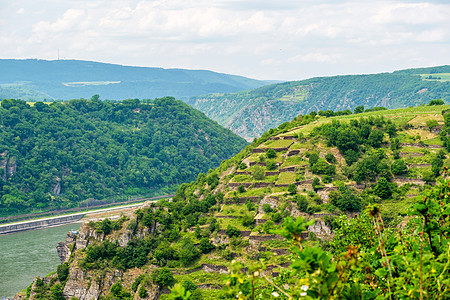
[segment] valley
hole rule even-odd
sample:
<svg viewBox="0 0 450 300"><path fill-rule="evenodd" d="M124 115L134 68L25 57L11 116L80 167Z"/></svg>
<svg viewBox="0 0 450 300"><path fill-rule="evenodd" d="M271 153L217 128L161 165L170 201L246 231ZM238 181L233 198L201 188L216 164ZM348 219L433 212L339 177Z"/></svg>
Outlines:
<svg viewBox="0 0 450 300"><path fill-rule="evenodd" d="M65 246L67 271L34 281L23 295L35 299L52 295L60 295L66 298L87 299L101 297L109 299L183 299L203 299L232 298L237 294L248 300L255 293L266 299L280 297L281 293L296 295L311 293L338 293L328 285L318 283L327 278L347 293L355 288L334 274L334 268L323 270L321 264L337 264L330 259L332 254L342 262L340 273L357 278L364 268L373 268L372 282L377 282L375 288L362 281L357 288L385 298L388 287L403 294L399 279L415 280L417 273L401 273L392 285L386 285L383 265L365 265L362 261L381 261L388 256L399 269L404 267L404 258L388 247L379 257L373 240L378 238L399 247L395 232L400 231L414 248L418 244L417 235L410 235L406 229L416 226L415 220L421 216L419 206L423 195L429 195L429 202L446 193L447 187L440 178L443 169L449 166L447 131L450 105L422 105L414 108L369 111L350 115L327 117L314 113L298 116L293 120L267 132L235 156L222 162L218 168L199 175L196 182L181 185L172 199L145 204L131 215L115 219L84 223L77 236L68 236ZM434 250L447 262L446 242L434 249L431 241L434 231L429 231L430 241L424 248L431 262L423 268L439 268L420 291L424 293L437 293L435 289L440 280L448 280L444 264L433 260ZM438 231L447 237L446 224ZM410 264L420 263L417 259L410 257ZM445 210L449 203L445 200L440 200ZM431 212L433 202L425 203ZM444 212L442 224L448 222ZM444 296L447 287L438 292ZM353 261L353 257L359 257L360 263ZM361 227L365 233L354 230Z"/></svg>

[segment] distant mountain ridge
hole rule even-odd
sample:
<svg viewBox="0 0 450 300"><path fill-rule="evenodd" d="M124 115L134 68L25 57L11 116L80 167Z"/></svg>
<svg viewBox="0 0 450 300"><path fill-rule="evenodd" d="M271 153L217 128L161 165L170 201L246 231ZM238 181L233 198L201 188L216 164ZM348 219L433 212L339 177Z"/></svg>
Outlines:
<svg viewBox="0 0 450 300"><path fill-rule="evenodd" d="M159 97L170 96L180 99L185 99L189 97L214 93L229 93L256 88L267 84L268 82L251 79L244 77L203 70L170 69L143 67L125 66L114 64L76 60L55 60L51 61L32 59L21 60L11 59L0 59L0 98L4 99L13 98L19 98L25 100L63 100L83 98L89 98L95 94L99 94L102 99L120 100L137 98L142 99L151 99Z"/></svg>
<svg viewBox="0 0 450 300"><path fill-rule="evenodd" d="M306 114L312 111L327 110L336 111L350 109L362 105L368 108L383 106L387 108L397 108L415 106L428 102L433 99L441 98L446 102L450 102L450 65L436 67L402 70L391 73L386 73L363 75L352 75L312 78L307 80L287 82L262 87L249 91L219 95L213 95L190 98L187 103L203 112L209 117L248 140L259 137L262 133L285 122L290 121L299 114Z"/></svg>

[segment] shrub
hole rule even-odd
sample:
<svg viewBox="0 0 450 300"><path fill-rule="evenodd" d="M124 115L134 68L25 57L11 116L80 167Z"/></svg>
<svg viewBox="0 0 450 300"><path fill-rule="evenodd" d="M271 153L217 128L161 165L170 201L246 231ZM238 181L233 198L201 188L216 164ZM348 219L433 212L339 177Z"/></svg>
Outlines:
<svg viewBox="0 0 450 300"><path fill-rule="evenodd" d="M229 237L237 237L241 236L241 234L239 230L235 227L231 225L228 225L228 226L225 232Z"/></svg>
<svg viewBox="0 0 450 300"><path fill-rule="evenodd" d="M266 203L262 205L262 209L265 213L269 213L273 211L273 210L270 204Z"/></svg>
<svg viewBox="0 0 450 300"><path fill-rule="evenodd" d="M67 278L69 274L69 267L67 263L64 263L57 266L57 276L60 282L64 282Z"/></svg>
<svg viewBox="0 0 450 300"><path fill-rule="evenodd" d="M236 190L240 193L244 193L245 192L245 188L244 185L239 185L238 189Z"/></svg>
<svg viewBox="0 0 450 300"><path fill-rule="evenodd" d="M446 103L441 99L433 99L435 100L431 100L428 105L429 106L443 105Z"/></svg>
<svg viewBox="0 0 450 300"><path fill-rule="evenodd" d="M328 160L326 161L333 164L337 163L337 159L335 157L332 153L328 153L325 155L325 159Z"/></svg>
<svg viewBox="0 0 450 300"><path fill-rule="evenodd" d="M374 189L375 194L379 196L380 198L384 199L388 199L392 194L392 190L386 178L382 177L381 177L378 182L377 186Z"/></svg>
<svg viewBox="0 0 450 300"><path fill-rule="evenodd" d="M241 224L246 227L253 227L255 225L255 221L254 217L253 217L250 215L245 215L241 220Z"/></svg>
<svg viewBox="0 0 450 300"><path fill-rule="evenodd" d="M407 174L408 170L407 164L405 163L403 159L395 159L391 166L391 170L394 175L402 175Z"/></svg>
<svg viewBox="0 0 450 300"><path fill-rule="evenodd" d="M159 286L160 287L168 286L172 286L173 285L175 281L172 271L169 269L164 267L164 268L154 270L151 276L153 282Z"/></svg>
<svg viewBox="0 0 450 300"><path fill-rule="evenodd" d="M142 298L146 298L148 295L147 291L142 285L139 289L139 297Z"/></svg>
<svg viewBox="0 0 450 300"><path fill-rule="evenodd" d="M206 254L210 252L215 249L215 246L210 242L209 238L205 237L200 240L199 249L202 253Z"/></svg>
<svg viewBox="0 0 450 300"><path fill-rule="evenodd" d="M297 199L296 197L297 202L297 206L300 212L306 212L308 207L308 203L306 197L303 195L298 195Z"/></svg>
<svg viewBox="0 0 450 300"><path fill-rule="evenodd" d="M277 213L273 213L271 217L271 218L273 221L273 222L277 223L281 221L282 217L281 213L279 212L275 212Z"/></svg>
<svg viewBox="0 0 450 300"><path fill-rule="evenodd" d="M266 153L267 158L272 159L270 158L275 158L277 155L275 150L271 148L267 150Z"/></svg>
<svg viewBox="0 0 450 300"><path fill-rule="evenodd" d="M275 161L268 161L266 164L267 169L270 170L274 170L278 167L277 166Z"/></svg>
<svg viewBox="0 0 450 300"><path fill-rule="evenodd" d="M190 265L196 260L200 257L200 252L195 246L190 239L186 238L183 243L180 251L178 255L179 256L179 260L184 267L185 265L185 267Z"/></svg>
<svg viewBox="0 0 450 300"><path fill-rule="evenodd" d="M253 178L256 180L263 180L265 177L265 173L264 168L263 168L260 166L255 166L253 171L252 174Z"/></svg>
<svg viewBox="0 0 450 300"><path fill-rule="evenodd" d="M288 188L288 192L291 194L296 194L297 192L297 188L295 184L289 184Z"/></svg>

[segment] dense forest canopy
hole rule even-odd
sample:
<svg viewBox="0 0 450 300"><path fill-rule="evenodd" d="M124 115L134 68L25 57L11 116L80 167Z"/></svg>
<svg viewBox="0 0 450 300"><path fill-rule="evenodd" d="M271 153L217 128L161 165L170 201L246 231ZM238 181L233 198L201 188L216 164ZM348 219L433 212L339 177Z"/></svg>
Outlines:
<svg viewBox="0 0 450 300"><path fill-rule="evenodd" d="M0 211L4 214L60 207L72 207L89 198L101 199L126 195L153 194L165 191L173 191L178 184L195 179L199 173L219 165L222 160L232 156L246 145L245 141L182 102L169 97L154 100L143 103L137 99L125 100L119 103L99 101L98 95L89 100L82 99L59 103L36 102L32 106L21 100L2 100L0 111Z"/></svg>

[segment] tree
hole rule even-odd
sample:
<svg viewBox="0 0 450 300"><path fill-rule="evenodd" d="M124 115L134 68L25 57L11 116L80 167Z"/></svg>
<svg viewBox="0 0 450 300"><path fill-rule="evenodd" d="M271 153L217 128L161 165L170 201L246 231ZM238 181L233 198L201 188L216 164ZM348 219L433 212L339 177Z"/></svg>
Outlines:
<svg viewBox="0 0 450 300"><path fill-rule="evenodd" d="M60 282L64 282L67 278L69 274L69 267L67 263L64 263L57 266L57 275Z"/></svg>
<svg viewBox="0 0 450 300"><path fill-rule="evenodd" d="M297 208L298 206L299 211L303 212L307 212L308 207L308 203L307 198L303 195L297 195L296 199L297 203Z"/></svg>
<svg viewBox="0 0 450 300"><path fill-rule="evenodd" d="M375 188L374 189L375 194L377 194L380 198L385 199L386 199L390 198L392 194L392 190L386 178L382 177L381 177L378 182Z"/></svg>
<svg viewBox="0 0 450 300"><path fill-rule="evenodd" d="M439 176L442 171L443 165L443 159L437 155L433 158L433 159L431 163L432 166L431 167L432 172L435 176Z"/></svg>
<svg viewBox="0 0 450 300"><path fill-rule="evenodd" d="M363 113L364 111L364 106L357 106L354 110L354 114L356 114Z"/></svg>
<svg viewBox="0 0 450 300"><path fill-rule="evenodd" d="M264 168L260 167L262 166L257 165L256 167L255 165L252 175L255 180L263 180L265 177L265 173Z"/></svg>
<svg viewBox="0 0 450 300"><path fill-rule="evenodd" d="M437 120L433 119L432 120L428 120L426 123L426 125L429 129L429 130L431 133L432 129L438 126L439 126L439 124Z"/></svg>
<svg viewBox="0 0 450 300"><path fill-rule="evenodd" d="M443 105L446 103L441 99L433 99L435 100L431 100L428 105L431 106L439 105Z"/></svg>
<svg viewBox="0 0 450 300"><path fill-rule="evenodd" d="M380 130L372 130L370 134L369 135L367 142L369 145L375 148L378 148L382 146L383 136L384 138L384 133Z"/></svg>
<svg viewBox="0 0 450 300"><path fill-rule="evenodd" d="M408 170L408 169L407 165L403 159L395 159L391 166L391 170L394 175L402 175L407 174Z"/></svg>
<svg viewBox="0 0 450 300"><path fill-rule="evenodd" d="M226 230L225 233L230 237L237 237L241 236L241 234L239 230L235 227L231 225L228 225Z"/></svg>
<svg viewBox="0 0 450 300"><path fill-rule="evenodd" d="M239 185L237 191L240 193L244 193L245 192L245 188L244 185Z"/></svg>
<svg viewBox="0 0 450 300"><path fill-rule="evenodd" d="M276 162L271 160L269 161L267 161L266 166L268 170L275 170L277 167Z"/></svg>
<svg viewBox="0 0 450 300"><path fill-rule="evenodd" d="M316 191L320 188L320 179L318 177L314 177L312 184L312 186L315 192Z"/></svg>
<svg viewBox="0 0 450 300"><path fill-rule="evenodd" d="M288 192L291 194L296 194L297 192L297 188L295 184L289 184L288 188Z"/></svg>
<svg viewBox="0 0 450 300"><path fill-rule="evenodd" d="M338 163L337 162L337 160L335 156L331 153L327 153L325 156L325 158L327 161L328 162L332 164Z"/></svg>
<svg viewBox="0 0 450 300"><path fill-rule="evenodd" d="M165 267L162 267L164 268L154 270L151 277L153 282L159 286L160 287L168 286L172 286L175 282L175 280L173 274L171 270Z"/></svg>
<svg viewBox="0 0 450 300"><path fill-rule="evenodd" d="M210 242L209 238L205 237L200 240L199 249L201 252L205 254L210 252L215 249L215 246Z"/></svg>
<svg viewBox="0 0 450 300"><path fill-rule="evenodd" d="M269 148L266 152L266 154L267 158L272 159L270 158L275 158L277 155L275 150L271 148Z"/></svg>

